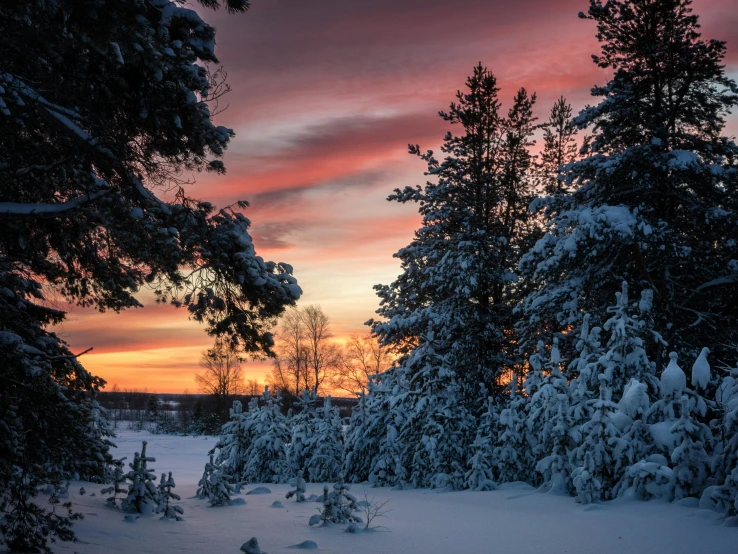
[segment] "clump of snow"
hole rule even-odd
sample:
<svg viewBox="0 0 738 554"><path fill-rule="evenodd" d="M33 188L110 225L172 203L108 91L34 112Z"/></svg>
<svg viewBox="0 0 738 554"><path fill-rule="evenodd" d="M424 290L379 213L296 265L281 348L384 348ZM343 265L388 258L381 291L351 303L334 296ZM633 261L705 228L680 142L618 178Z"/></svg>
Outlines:
<svg viewBox="0 0 738 554"><path fill-rule="evenodd" d="M694 364L692 368L692 375L691 382L693 387L704 390L707 386L710 380L710 366L707 360L707 356L709 353L709 349L704 347Z"/></svg>
<svg viewBox="0 0 738 554"><path fill-rule="evenodd" d="M252 489L245 493L247 495L271 494L272 491L269 488L265 487L257 487L253 489Z"/></svg>
<svg viewBox="0 0 738 554"><path fill-rule="evenodd" d="M620 410L626 414L629 418L634 419L641 414L645 414L649 408L649 400L647 392L647 385L634 378L625 386L623 396L619 403Z"/></svg>
<svg viewBox="0 0 738 554"><path fill-rule="evenodd" d="M661 380L662 393L665 395L681 395L686 387L686 376L681 368L677 365L677 356L676 352L672 352L669 354L670 358L670 362L667 367L662 373Z"/></svg>

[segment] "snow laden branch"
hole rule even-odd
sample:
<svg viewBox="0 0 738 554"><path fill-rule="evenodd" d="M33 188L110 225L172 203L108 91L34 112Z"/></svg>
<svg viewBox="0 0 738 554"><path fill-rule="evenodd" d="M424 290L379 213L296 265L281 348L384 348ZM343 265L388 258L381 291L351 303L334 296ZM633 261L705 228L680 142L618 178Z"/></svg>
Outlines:
<svg viewBox="0 0 738 554"><path fill-rule="evenodd" d="M143 185L138 177L123 167L123 162L117 158L113 152L81 127L80 123L85 119L78 113L48 101L18 77L8 73L0 73L0 79L6 83L21 96L42 106L47 114L60 124L63 129L112 162L116 172L124 180L131 184L140 196L156 205L167 215L171 214L171 209L166 203L160 200ZM62 213L79 207L83 202L75 200L64 204L32 205L25 205L13 203L1 203L0 213L10 213L22 215L28 215L42 213ZM99 198L102 194L88 196L86 202Z"/></svg>
<svg viewBox="0 0 738 554"><path fill-rule="evenodd" d="M67 202L55 204L49 203L40 203L36 204L32 203L0 202L0 214L13 215L24 215L59 214L80 208L80 207L106 195L112 192L108 189L99 191Z"/></svg>

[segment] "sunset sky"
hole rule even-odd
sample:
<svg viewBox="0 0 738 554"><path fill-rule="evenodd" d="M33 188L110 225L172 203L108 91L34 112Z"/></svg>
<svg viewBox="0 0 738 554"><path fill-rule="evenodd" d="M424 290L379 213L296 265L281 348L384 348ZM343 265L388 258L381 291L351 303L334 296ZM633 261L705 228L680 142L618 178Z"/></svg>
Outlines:
<svg viewBox="0 0 738 554"><path fill-rule="evenodd" d="M436 150L447 127L436 113L446 107L479 60L496 74L505 111L520 86L538 94L537 116L545 120L554 100L563 94L577 110L589 102L589 87L606 82L611 74L593 65L590 55L598 52L594 24L577 18L578 11L587 11L587 0L453 0L253 0L251 9L242 16L197 9L217 30L217 54L227 71L232 91L223 101L230 106L216 121L234 129L236 136L225 156L227 176L199 175L189 194L222 206L245 198L258 254L267 259L291 263L304 293L299 305L319 304L332 320L335 337L367 332L364 322L373 316L378 303L372 285L391 282L399 272L399 263L391 255L409 242L420 221L415 207L385 201L393 188L424 183L423 163L407 154L408 142ZM58 332L77 351L95 347L80 360L88 369L120 387L162 392L197 391L194 378L200 353L213 342L183 311L154 304L151 293L139 295L146 308L118 314L75 308ZM728 40L728 73L738 79L738 0L696 0L692 6L701 17L704 37ZM262 380L270 364L252 361L246 365L247 377ZM728 134L738 134L738 116L730 117Z"/></svg>

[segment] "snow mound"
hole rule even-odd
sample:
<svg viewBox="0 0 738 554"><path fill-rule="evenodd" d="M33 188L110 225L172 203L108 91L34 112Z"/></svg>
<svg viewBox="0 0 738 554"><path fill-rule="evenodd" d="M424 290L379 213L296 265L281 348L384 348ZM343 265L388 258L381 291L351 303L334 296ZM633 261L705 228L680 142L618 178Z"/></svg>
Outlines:
<svg viewBox="0 0 738 554"><path fill-rule="evenodd" d="M240 550L246 554L266 554L261 551L258 541L256 537L252 537L250 540L242 544Z"/></svg>
<svg viewBox="0 0 738 554"><path fill-rule="evenodd" d="M245 493L247 495L269 494L272 492L269 488L265 487L257 487Z"/></svg>
<svg viewBox="0 0 738 554"><path fill-rule="evenodd" d="M274 501L271 506L273 508L284 508L284 506L282 502L278 500L276 501Z"/></svg>
<svg viewBox="0 0 738 554"><path fill-rule="evenodd" d="M297 544L287 547L291 549L314 550L318 549L317 543L311 540L306 540Z"/></svg>

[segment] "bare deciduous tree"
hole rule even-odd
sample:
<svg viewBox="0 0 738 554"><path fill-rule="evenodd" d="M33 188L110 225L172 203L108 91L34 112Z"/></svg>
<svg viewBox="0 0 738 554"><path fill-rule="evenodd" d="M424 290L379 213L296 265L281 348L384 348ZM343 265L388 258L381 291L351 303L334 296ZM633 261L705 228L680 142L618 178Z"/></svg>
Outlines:
<svg viewBox="0 0 738 554"><path fill-rule="evenodd" d="M318 393L327 376L337 365L339 357L339 350L330 340L332 336L329 318L325 315L320 307L311 305L301 309L288 310L282 319L280 328L276 335L276 348L277 356L274 361L270 379L271 384L287 392L297 395L303 390L313 390Z"/></svg>
<svg viewBox="0 0 738 554"><path fill-rule="evenodd" d="M301 313L308 353L308 359L309 369L314 390L317 394L329 371L337 367L340 356L339 350L330 340L332 336L329 319L318 305L310 305L302 309Z"/></svg>
<svg viewBox="0 0 738 554"><path fill-rule="evenodd" d="M264 390L264 385L260 383L257 379L250 379L246 381L245 391L246 389L246 394L253 396L258 396L262 394Z"/></svg>
<svg viewBox="0 0 738 554"><path fill-rule="evenodd" d="M375 376L389 368L395 358L387 348L381 346L374 336L369 335L363 336L351 335L342 351L331 382L332 387L358 396L366 393L369 378Z"/></svg>
<svg viewBox="0 0 738 554"><path fill-rule="evenodd" d="M242 361L235 351L222 341L218 341L213 348L203 352L199 364L204 371L194 376L201 392L211 396L215 412L223 419L227 413L230 402L232 396L245 393L246 389L244 382L243 370L241 366Z"/></svg>

